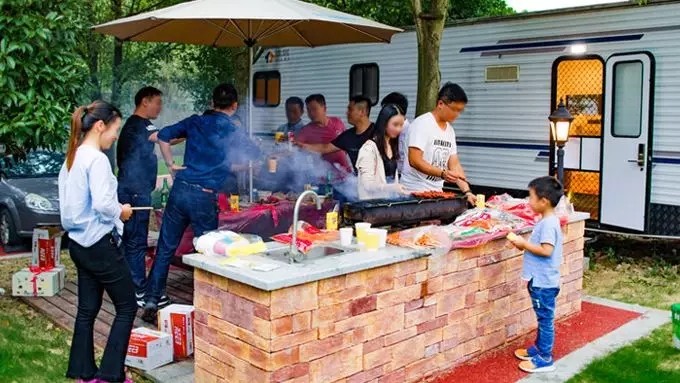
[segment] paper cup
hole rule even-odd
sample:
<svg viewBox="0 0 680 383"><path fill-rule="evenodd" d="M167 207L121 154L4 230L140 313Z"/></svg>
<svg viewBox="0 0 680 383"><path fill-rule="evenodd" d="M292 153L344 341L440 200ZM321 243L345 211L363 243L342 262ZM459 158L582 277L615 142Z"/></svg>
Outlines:
<svg viewBox="0 0 680 383"><path fill-rule="evenodd" d="M275 142L279 143L285 140L285 136L284 132L276 132L275 135Z"/></svg>
<svg viewBox="0 0 680 383"><path fill-rule="evenodd" d="M277 158L273 157L268 160L268 169L270 173L276 173L277 171Z"/></svg>
<svg viewBox="0 0 680 383"><path fill-rule="evenodd" d="M353 229L350 227L346 228L340 228L340 241L342 246L350 246L352 243L353 233Z"/></svg>
<svg viewBox="0 0 680 383"><path fill-rule="evenodd" d="M370 223L366 223L362 222L360 223L356 223L355 226L356 234L358 243L363 243L365 239L366 230L370 229L371 225Z"/></svg>
<svg viewBox="0 0 680 383"><path fill-rule="evenodd" d="M374 251L380 249L380 233L374 229L366 229L364 235L364 243L366 250L370 251Z"/></svg>
<svg viewBox="0 0 680 383"><path fill-rule="evenodd" d="M387 233L387 229L378 229L372 228L365 231L369 233L377 235L379 239L379 247L382 248L386 246Z"/></svg>

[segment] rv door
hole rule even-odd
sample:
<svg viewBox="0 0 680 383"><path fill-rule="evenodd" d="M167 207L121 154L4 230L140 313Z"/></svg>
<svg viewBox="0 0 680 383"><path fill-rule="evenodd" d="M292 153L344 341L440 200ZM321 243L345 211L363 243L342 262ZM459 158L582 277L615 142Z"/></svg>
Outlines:
<svg viewBox="0 0 680 383"><path fill-rule="evenodd" d="M603 130L601 182L601 201L600 224L639 231L645 231L647 221L649 201L649 186L651 167L651 127L653 84L653 55L646 53L612 55L607 61L605 72L605 118Z"/></svg>

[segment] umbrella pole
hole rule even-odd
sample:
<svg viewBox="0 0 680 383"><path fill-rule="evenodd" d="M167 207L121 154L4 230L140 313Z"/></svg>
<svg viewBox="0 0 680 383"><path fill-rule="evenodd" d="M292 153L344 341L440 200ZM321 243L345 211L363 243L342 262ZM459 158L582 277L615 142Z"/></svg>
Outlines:
<svg viewBox="0 0 680 383"><path fill-rule="evenodd" d="M253 122L252 117L253 102L253 98L252 92L254 91L253 86L253 52L254 48L252 44L249 47L249 54L248 69L249 75L248 90L248 123L249 137L252 141L253 133ZM254 198L253 191L253 162L252 159L249 163L249 202L253 202Z"/></svg>

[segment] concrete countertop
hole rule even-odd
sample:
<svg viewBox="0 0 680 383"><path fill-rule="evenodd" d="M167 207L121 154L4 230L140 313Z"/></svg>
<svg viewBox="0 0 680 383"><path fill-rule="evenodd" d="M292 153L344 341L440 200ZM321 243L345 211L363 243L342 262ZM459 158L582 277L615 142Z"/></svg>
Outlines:
<svg viewBox="0 0 680 383"><path fill-rule="evenodd" d="M402 262L430 255L434 253L449 251L445 249L429 250L417 250L388 245L384 248L374 251L363 251L353 244L354 251L291 264L278 258L270 257L265 254L258 254L233 258L219 257L200 254L188 254L183 257L183 263L266 291L271 291L346 274ZM570 216L569 223L581 221L588 219L590 214L578 212ZM268 251L280 250L289 247L277 243L267 242ZM265 266L271 266L273 270L265 271L253 270Z"/></svg>

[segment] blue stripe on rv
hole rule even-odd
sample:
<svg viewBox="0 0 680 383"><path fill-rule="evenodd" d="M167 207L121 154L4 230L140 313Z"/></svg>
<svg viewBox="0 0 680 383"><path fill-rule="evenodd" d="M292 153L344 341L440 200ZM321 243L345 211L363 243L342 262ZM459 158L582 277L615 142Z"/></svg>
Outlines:
<svg viewBox="0 0 680 383"><path fill-rule="evenodd" d="M624 35L600 37L583 38L573 39L553 40L523 43L503 44L481 46L465 47L460 50L460 53L506 50L515 49L538 48L546 47L565 46L576 44L584 44L605 43L640 40L645 34L631 34L629 35Z"/></svg>
<svg viewBox="0 0 680 383"><path fill-rule="evenodd" d="M531 150L538 151L537 157L549 158L549 145L531 144L508 143L486 142L458 141L456 145L463 147L494 148L521 150ZM680 158L658 157L654 157L652 162L660 164L669 164L680 165ZM266 137L273 137L275 133L254 133L253 136Z"/></svg>

